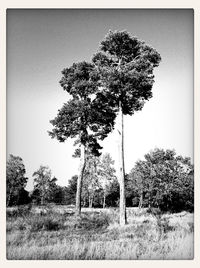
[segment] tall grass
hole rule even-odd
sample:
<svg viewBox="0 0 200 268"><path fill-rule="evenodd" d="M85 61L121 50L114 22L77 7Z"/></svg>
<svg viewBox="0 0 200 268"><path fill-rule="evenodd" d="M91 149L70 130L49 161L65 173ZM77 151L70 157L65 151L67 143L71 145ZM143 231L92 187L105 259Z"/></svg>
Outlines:
<svg viewBox="0 0 200 268"><path fill-rule="evenodd" d="M46 208L37 213L32 209L23 209L13 212L7 211L7 258L15 260L20 259L24 259L28 260L33 259L62 259L75 260L80 259L87 260L94 259L98 260L105 259L109 260L126 259L193 259L193 215L189 213L169 214L161 215L157 216L147 212L146 210L128 209L127 212L129 224L123 227L119 227L118 209L97 210L90 210L84 209L81 217L77 217L71 212L64 208L62 212L58 211L54 208Z"/></svg>

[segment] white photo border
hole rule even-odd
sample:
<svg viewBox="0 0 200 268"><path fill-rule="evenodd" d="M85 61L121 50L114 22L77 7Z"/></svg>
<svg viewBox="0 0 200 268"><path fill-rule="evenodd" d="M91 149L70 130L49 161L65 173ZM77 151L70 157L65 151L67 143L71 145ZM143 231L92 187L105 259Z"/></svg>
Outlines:
<svg viewBox="0 0 200 268"><path fill-rule="evenodd" d="M36 265L43 267L46 266L49 268L56 266L63 267L90 267L95 267L97 268L102 266L117 268L124 264L127 268L132 266L143 267L150 266L155 268L160 266L165 267L174 266L188 267L186 266L195 267L200 265L200 195L199 191L200 187L200 157L199 153L200 147L200 118L199 120L200 112L200 75L197 73L200 68L200 1L198 0L165 0L161 1L157 0L137 0L133 1L129 0L106 0L76 0L70 1L58 0L54 1L36 0L31 0L27 1L23 0L19 1L15 0L3 0L0 4L0 187L1 191L0 198L0 261L1 267L19 267L21 268L29 266L30 268ZM132 9L134 8L157 9L164 8L171 9L190 8L194 9L194 94L194 156L195 178L195 211L194 215L195 221L194 260L152 260L100 261L76 261L62 260L51 261L53 260L43 261L36 260L30 261L14 261L6 260L6 175L6 8L29 9L47 9L88 8L92 9L99 8L103 9L112 8L128 8Z"/></svg>

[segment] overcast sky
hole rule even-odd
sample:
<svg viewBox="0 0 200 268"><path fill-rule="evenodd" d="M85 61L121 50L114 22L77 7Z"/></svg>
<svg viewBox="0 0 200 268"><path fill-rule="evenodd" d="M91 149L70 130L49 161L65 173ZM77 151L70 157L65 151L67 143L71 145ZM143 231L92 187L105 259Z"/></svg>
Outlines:
<svg viewBox="0 0 200 268"><path fill-rule="evenodd" d="M66 185L71 176L77 174L79 160L71 158L74 150L73 143L70 139L64 143L60 143L56 140L49 137L47 131L52 129L49 121L55 117L58 110L70 97L59 84L62 69L71 66L74 62L89 61L97 50L100 42L109 30L126 30L152 46L161 54L162 60L159 67L155 71L155 82L153 88L153 97L145 105L142 111L138 112L132 116L125 116L125 168L127 173L133 168L135 161L143 158L144 154L157 147L167 149L175 149L178 154L191 157L193 162L193 10L138 10L134 9L124 10L19 10L7 10L7 155L12 154L22 157L29 178L27 189L32 189L33 184L32 173L38 169L41 164L49 166L60 185ZM114 130L102 144L104 148L102 152L110 152L117 167L117 142Z"/></svg>

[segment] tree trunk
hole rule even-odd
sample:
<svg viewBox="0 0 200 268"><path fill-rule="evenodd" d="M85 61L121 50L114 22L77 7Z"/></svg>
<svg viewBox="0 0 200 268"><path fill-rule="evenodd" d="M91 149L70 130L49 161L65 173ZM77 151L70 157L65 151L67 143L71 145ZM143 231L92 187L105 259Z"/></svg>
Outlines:
<svg viewBox="0 0 200 268"><path fill-rule="evenodd" d="M118 115L119 125L118 129L119 139L119 175L120 193L120 225L124 225L127 223L126 212L126 207L125 188L125 177L124 158L124 138L123 119L123 115L121 101L119 103L119 111Z"/></svg>
<svg viewBox="0 0 200 268"><path fill-rule="evenodd" d="M139 209L141 209L143 204L143 193L141 193L139 203Z"/></svg>
<svg viewBox="0 0 200 268"><path fill-rule="evenodd" d="M44 181L44 177L43 175L42 182L42 188L41 201L41 205L44 206L44 198L45 192Z"/></svg>
<svg viewBox="0 0 200 268"><path fill-rule="evenodd" d="M41 201L41 205L44 206L44 194L42 193Z"/></svg>
<svg viewBox="0 0 200 268"><path fill-rule="evenodd" d="M93 197L94 196L90 197L89 202L89 208L92 208L93 202Z"/></svg>
<svg viewBox="0 0 200 268"><path fill-rule="evenodd" d="M12 185L10 192L9 190L9 194L7 200L7 206L6 204L7 208L10 204L11 197L13 189L13 187Z"/></svg>
<svg viewBox="0 0 200 268"><path fill-rule="evenodd" d="M85 153L85 147L82 143L81 145L81 152L80 161L79 174L77 184L76 201L76 208L75 213L76 215L80 215L81 213L81 196L82 184L84 172L86 164Z"/></svg>
<svg viewBox="0 0 200 268"><path fill-rule="evenodd" d="M83 207L86 207L86 196L84 196L83 203Z"/></svg>
<svg viewBox="0 0 200 268"><path fill-rule="evenodd" d="M105 208L106 202L106 196L104 192L103 203L103 210Z"/></svg>

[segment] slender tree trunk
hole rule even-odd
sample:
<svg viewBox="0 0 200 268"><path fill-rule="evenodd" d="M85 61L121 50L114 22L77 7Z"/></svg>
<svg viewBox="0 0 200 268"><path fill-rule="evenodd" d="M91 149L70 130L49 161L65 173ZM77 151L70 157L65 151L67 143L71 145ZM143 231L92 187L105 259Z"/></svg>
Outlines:
<svg viewBox="0 0 200 268"><path fill-rule="evenodd" d="M118 129L119 139L119 174L120 192L120 225L124 225L127 223L126 210L125 188L125 177L124 158L124 138L123 115L121 101L119 103L119 111L118 115L119 125Z"/></svg>
<svg viewBox="0 0 200 268"><path fill-rule="evenodd" d="M44 198L45 192L44 181L44 177L43 175L42 182L42 190L41 201L41 205L44 206Z"/></svg>
<svg viewBox="0 0 200 268"><path fill-rule="evenodd" d="M7 200L7 208L10 204L11 196L13 191L13 187L12 185L10 192L9 190L9 194Z"/></svg>
<svg viewBox="0 0 200 268"><path fill-rule="evenodd" d="M41 205L44 206L44 194L42 193L41 201Z"/></svg>
<svg viewBox="0 0 200 268"><path fill-rule="evenodd" d="M150 197L148 197L148 207L150 210L151 206Z"/></svg>
<svg viewBox="0 0 200 268"><path fill-rule="evenodd" d="M81 213L81 196L82 184L84 172L86 164L85 153L85 147L82 143L81 146L81 151L79 173L77 184L76 201L76 208L75 213L76 215L80 215Z"/></svg>
<svg viewBox="0 0 200 268"><path fill-rule="evenodd" d="M90 197L89 206L89 208L92 208L93 202L93 197L94 196Z"/></svg>
<svg viewBox="0 0 200 268"><path fill-rule="evenodd" d="M86 196L84 196L83 205L83 207L86 207Z"/></svg>
<svg viewBox="0 0 200 268"><path fill-rule="evenodd" d="M143 193L141 193L139 203L139 209L141 209L143 204Z"/></svg>
<svg viewBox="0 0 200 268"><path fill-rule="evenodd" d="M103 203L103 210L105 208L106 202L106 196L104 192Z"/></svg>

